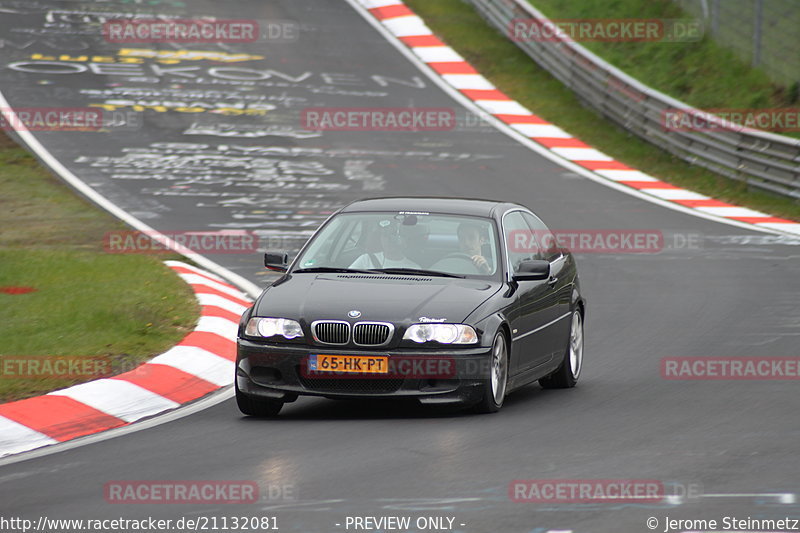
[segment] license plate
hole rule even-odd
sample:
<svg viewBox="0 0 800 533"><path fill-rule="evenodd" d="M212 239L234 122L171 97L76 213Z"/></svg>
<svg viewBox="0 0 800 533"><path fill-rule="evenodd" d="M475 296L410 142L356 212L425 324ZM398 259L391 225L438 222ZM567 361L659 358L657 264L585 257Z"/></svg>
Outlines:
<svg viewBox="0 0 800 533"><path fill-rule="evenodd" d="M388 374L389 369L388 360L388 356L362 356L340 355L314 354L309 356L309 370L319 372L360 373Z"/></svg>

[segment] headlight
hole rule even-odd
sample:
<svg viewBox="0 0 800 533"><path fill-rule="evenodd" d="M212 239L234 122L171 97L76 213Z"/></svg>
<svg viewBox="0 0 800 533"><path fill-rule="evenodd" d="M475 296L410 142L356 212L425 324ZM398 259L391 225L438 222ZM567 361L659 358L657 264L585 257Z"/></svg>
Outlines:
<svg viewBox="0 0 800 533"><path fill-rule="evenodd" d="M245 329L245 334L254 337L264 337L266 338L280 335L287 339L293 339L303 335L300 325L297 321L283 318L272 318L252 317L248 322Z"/></svg>
<svg viewBox="0 0 800 533"><path fill-rule="evenodd" d="M424 324L412 324L406 331L403 338L405 340L411 340L418 343L423 343L429 341L435 341L444 344L474 344L478 342L477 334L471 326L463 324L454 324L424 323Z"/></svg>

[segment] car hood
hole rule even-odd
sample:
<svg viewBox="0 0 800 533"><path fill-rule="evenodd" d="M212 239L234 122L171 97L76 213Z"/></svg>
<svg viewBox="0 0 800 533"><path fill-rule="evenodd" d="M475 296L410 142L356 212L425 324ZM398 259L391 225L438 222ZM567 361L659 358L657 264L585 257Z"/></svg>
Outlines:
<svg viewBox="0 0 800 533"><path fill-rule="evenodd" d="M419 322L425 318L454 323L462 322L472 311L498 291L502 286L500 282L465 279L387 275L326 274L301 273L288 276L283 280L268 288L256 303L254 316L280 317L298 319L309 323L315 320L348 320L348 313L352 310L360 311L361 315L357 320L393 322Z"/></svg>

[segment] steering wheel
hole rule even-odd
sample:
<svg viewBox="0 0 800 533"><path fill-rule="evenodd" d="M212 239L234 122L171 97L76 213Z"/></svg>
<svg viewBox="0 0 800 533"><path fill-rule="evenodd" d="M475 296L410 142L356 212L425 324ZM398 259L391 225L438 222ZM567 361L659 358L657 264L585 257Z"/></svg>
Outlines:
<svg viewBox="0 0 800 533"><path fill-rule="evenodd" d="M440 259L440 261L451 259L461 259L469 262L474 265L471 255L461 252L453 252Z"/></svg>
<svg viewBox="0 0 800 533"><path fill-rule="evenodd" d="M459 260L469 264L469 268L465 270L457 267L453 268L453 271L462 274L478 274L482 273L473 261L471 256L468 254L460 252L454 252L445 256L437 262L434 266L449 260Z"/></svg>

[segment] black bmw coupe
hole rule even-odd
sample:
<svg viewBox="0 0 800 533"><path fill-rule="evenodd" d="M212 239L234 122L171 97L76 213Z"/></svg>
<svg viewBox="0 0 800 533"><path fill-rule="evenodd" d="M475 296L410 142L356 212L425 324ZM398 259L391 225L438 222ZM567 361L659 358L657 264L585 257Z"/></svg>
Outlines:
<svg viewBox="0 0 800 533"><path fill-rule="evenodd" d="M537 380L545 389L574 387L582 370L585 308L573 255L561 247L545 224L527 208L511 203L471 199L419 198L374 198L353 202L332 215L313 235L290 264L287 253L266 253L265 267L283 273L242 316L238 333L235 390L238 406L246 416L276 416L284 404L302 395L345 398L410 397L432 404L457 403L487 413L499 411L508 393Z"/></svg>

